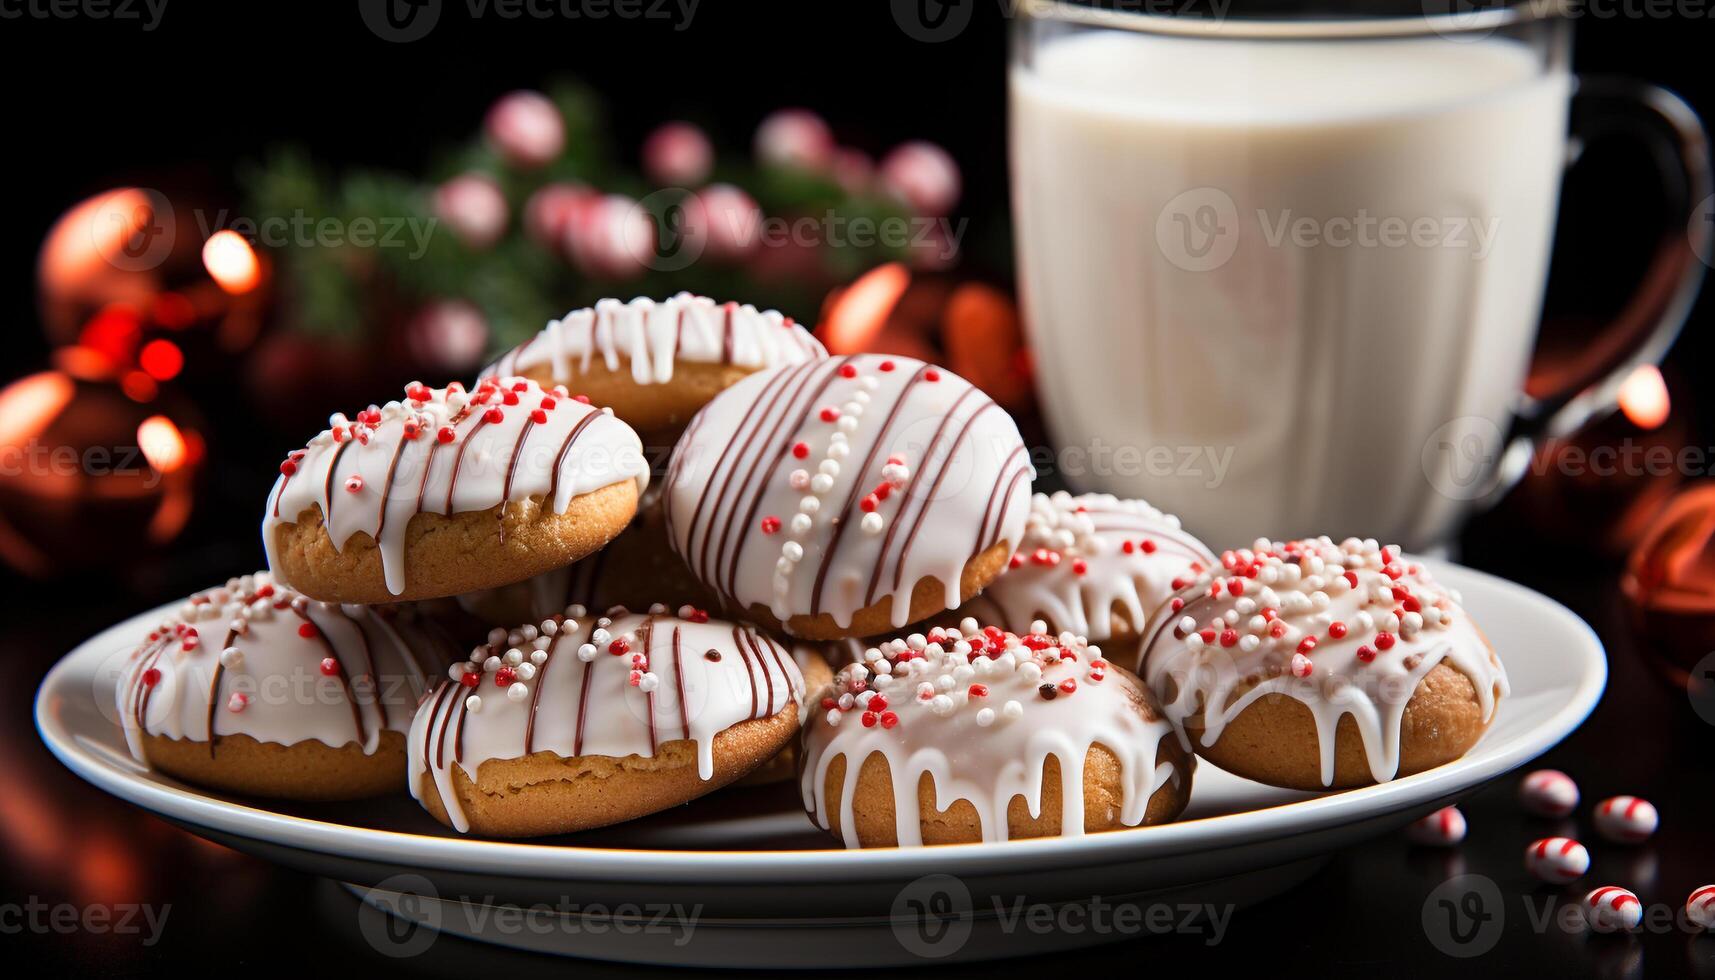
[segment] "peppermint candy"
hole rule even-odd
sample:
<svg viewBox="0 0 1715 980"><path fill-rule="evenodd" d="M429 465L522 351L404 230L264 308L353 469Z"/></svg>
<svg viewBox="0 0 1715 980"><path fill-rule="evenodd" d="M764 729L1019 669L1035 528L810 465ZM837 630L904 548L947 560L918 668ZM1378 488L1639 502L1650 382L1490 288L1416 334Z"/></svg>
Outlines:
<svg viewBox="0 0 1715 980"><path fill-rule="evenodd" d="M1528 872L1539 880L1553 884L1567 884L1583 876L1589 870L1590 858L1587 849L1575 839L1561 837L1551 837L1537 840L1527 847L1525 854L1525 865Z"/></svg>

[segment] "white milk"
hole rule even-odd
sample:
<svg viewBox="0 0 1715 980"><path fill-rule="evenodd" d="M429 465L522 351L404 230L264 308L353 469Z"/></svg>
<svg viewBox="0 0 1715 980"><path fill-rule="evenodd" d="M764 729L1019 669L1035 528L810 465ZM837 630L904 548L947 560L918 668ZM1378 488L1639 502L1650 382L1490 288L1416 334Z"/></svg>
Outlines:
<svg viewBox="0 0 1715 980"><path fill-rule="evenodd" d="M1067 460L1072 483L1147 498L1211 541L1244 544L1259 535L1356 534L1422 546L1445 532L1478 485L1485 464L1465 433L1504 428L1520 387L1540 312L1565 148L1569 78L1542 70L1530 49L1504 40L1258 41L1152 37L1109 32L1050 40L1011 76L1012 165L1022 292L1051 429L1060 448L1132 447L1129 456Z"/></svg>

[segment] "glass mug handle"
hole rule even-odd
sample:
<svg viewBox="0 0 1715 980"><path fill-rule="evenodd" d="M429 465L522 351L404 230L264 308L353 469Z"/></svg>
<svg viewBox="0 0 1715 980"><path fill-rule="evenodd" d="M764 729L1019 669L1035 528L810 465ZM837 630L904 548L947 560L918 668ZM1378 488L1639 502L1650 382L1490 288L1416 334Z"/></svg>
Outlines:
<svg viewBox="0 0 1715 980"><path fill-rule="evenodd" d="M1528 384L1488 490L1478 498L1492 504L1524 476L1539 441L1570 435L1616 404L1620 384L1639 365L1659 364L1682 328L1705 275L1704 258L1711 256L1711 221L1693 222L1687 227L1671 226L1665 231L1637 290L1594 343L1541 384ZM1713 193L1707 135L1694 110L1675 94L1658 86L1624 78L1580 77L1573 95L1573 137L1586 142L1621 127L1650 126L1644 133L1673 198L1668 214L1688 215Z"/></svg>

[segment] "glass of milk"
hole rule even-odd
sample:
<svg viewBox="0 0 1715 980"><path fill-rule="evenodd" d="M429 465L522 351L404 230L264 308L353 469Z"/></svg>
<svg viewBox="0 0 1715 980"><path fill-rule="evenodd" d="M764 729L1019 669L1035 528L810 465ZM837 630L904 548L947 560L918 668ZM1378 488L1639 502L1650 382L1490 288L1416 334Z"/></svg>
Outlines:
<svg viewBox="0 0 1715 980"><path fill-rule="evenodd" d="M1465 15L1361 19L1196 19L1027 1L1015 21L1010 80L1010 147L1020 289L1058 467L1072 485L1150 499L1213 543L1247 543L1258 536L1361 535L1423 549L1445 541L1463 516L1522 474L1534 434L1568 431L1612 405L1611 394L1632 366L1660 357L1678 331L1709 254L1707 224L1683 220L1709 193L1706 148L1694 115L1670 94L1643 85L1593 89L1569 74L1570 20L1548 7L1501 9ZM1575 99L1590 99L1590 116L1651 116L1689 197L1653 282L1667 284L1663 311L1624 343L1597 350L1566 390L1531 401L1521 395L1541 311Z"/></svg>

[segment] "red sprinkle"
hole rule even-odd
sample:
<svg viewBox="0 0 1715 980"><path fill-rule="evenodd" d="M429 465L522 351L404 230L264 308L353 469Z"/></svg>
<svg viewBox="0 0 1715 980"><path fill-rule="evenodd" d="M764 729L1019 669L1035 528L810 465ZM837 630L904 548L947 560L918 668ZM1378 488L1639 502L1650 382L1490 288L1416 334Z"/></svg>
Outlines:
<svg viewBox="0 0 1715 980"><path fill-rule="evenodd" d="M1152 554L1156 552L1158 546L1151 540L1145 539L1140 542L1141 548L1145 554Z"/></svg>
<svg viewBox="0 0 1715 980"><path fill-rule="evenodd" d="M474 669L467 669L460 677L459 682L461 686L469 688L475 688L479 686L481 679L481 671Z"/></svg>
<svg viewBox="0 0 1715 980"><path fill-rule="evenodd" d="M1087 574L1088 569L1087 562L1082 559L1075 559L1071 566L1074 574L1081 576Z"/></svg>
<svg viewBox="0 0 1715 980"><path fill-rule="evenodd" d="M151 667L142 672L142 681L145 686L151 688L157 685L161 679L161 673L159 669Z"/></svg>
<svg viewBox="0 0 1715 980"><path fill-rule="evenodd" d="M1069 695L1075 692L1077 686L1074 678L1067 678L1058 683L1058 687L1061 692Z"/></svg>
<svg viewBox="0 0 1715 980"><path fill-rule="evenodd" d="M340 671L340 664L335 658L329 657L321 660L319 667L322 674L328 676L337 676Z"/></svg>
<svg viewBox="0 0 1715 980"><path fill-rule="evenodd" d="M794 444L791 450L794 457L800 459L806 458L809 454L810 448L807 443L801 441Z"/></svg>
<svg viewBox="0 0 1715 980"><path fill-rule="evenodd" d="M762 533L770 535L777 533L781 527L781 521L777 516L769 515L762 518L760 525Z"/></svg>
<svg viewBox="0 0 1715 980"><path fill-rule="evenodd" d="M629 644L625 637L617 637L609 645L609 652L615 656L622 655L629 652Z"/></svg>
<svg viewBox="0 0 1715 980"><path fill-rule="evenodd" d="M1127 541L1122 542L1121 549L1124 554L1132 554L1135 550L1134 545L1131 541L1127 540Z"/></svg>
<svg viewBox="0 0 1715 980"><path fill-rule="evenodd" d="M936 382L940 380L941 375L937 370L930 368L925 371L923 375L923 379L928 382Z"/></svg>
<svg viewBox="0 0 1715 980"><path fill-rule="evenodd" d="M1357 656L1360 661L1364 663L1370 663L1375 659L1376 653L1369 645L1361 645L1357 652Z"/></svg>
<svg viewBox="0 0 1715 980"><path fill-rule="evenodd" d="M516 680L516 670L511 666L502 666L496 670L494 677L494 681L497 686L504 687L508 686Z"/></svg>
<svg viewBox="0 0 1715 980"><path fill-rule="evenodd" d="M857 376L857 371L856 367L848 363L843 365L839 369L839 373L842 378L853 378Z"/></svg>
<svg viewBox="0 0 1715 980"><path fill-rule="evenodd" d="M892 360L883 360L878 367L878 369L883 372L892 372L896 366Z"/></svg>
<svg viewBox="0 0 1715 980"><path fill-rule="evenodd" d="M884 695L877 694L872 696L867 705L867 709L879 712L885 711L889 703Z"/></svg>
<svg viewBox="0 0 1715 980"><path fill-rule="evenodd" d="M892 711L883 711L879 717L880 722L883 728L891 730L898 724L899 719L896 713Z"/></svg>
<svg viewBox="0 0 1715 980"><path fill-rule="evenodd" d="M503 422L504 416L502 409L495 407L487 410L484 415L485 421L489 424L499 424Z"/></svg>
<svg viewBox="0 0 1715 980"><path fill-rule="evenodd" d="M545 410L539 408L532 411L530 418L533 423L539 425L547 424L547 414Z"/></svg>
<svg viewBox="0 0 1715 980"><path fill-rule="evenodd" d="M861 718L862 725L867 728L874 727L879 718L878 714L873 711L867 710L862 713Z"/></svg>
<svg viewBox="0 0 1715 980"><path fill-rule="evenodd" d="M317 628L311 623L306 622L299 625L298 629L298 633L302 638L309 639L315 638L318 634Z"/></svg>
<svg viewBox="0 0 1715 980"><path fill-rule="evenodd" d="M837 409L830 407L823 407L819 413L819 417L823 422L832 423L838 420L839 414Z"/></svg>
<svg viewBox="0 0 1715 980"><path fill-rule="evenodd" d="M1219 642L1224 647L1233 647L1239 642L1239 635L1236 629L1229 628L1222 631L1219 636Z"/></svg>
<svg viewBox="0 0 1715 980"><path fill-rule="evenodd" d="M437 438L440 443L451 443L456 437L456 431L451 425L440 427L437 433Z"/></svg>
<svg viewBox="0 0 1715 980"><path fill-rule="evenodd" d="M284 461L280 465L280 472L288 477L296 474L297 470L296 462L289 459Z"/></svg>
<svg viewBox="0 0 1715 980"><path fill-rule="evenodd" d="M1335 621L1330 624L1328 628L1328 633L1331 638L1338 639L1345 637L1348 631L1347 625L1339 621Z"/></svg>
<svg viewBox="0 0 1715 980"><path fill-rule="evenodd" d="M969 697L986 697L989 693L987 686L981 683L971 684L968 690Z"/></svg>
<svg viewBox="0 0 1715 980"><path fill-rule="evenodd" d="M1378 650L1382 651L1386 651L1392 648L1395 644L1395 638L1390 632L1378 632L1375 639L1375 645Z"/></svg>
<svg viewBox="0 0 1715 980"><path fill-rule="evenodd" d="M1307 654L1311 652L1316 648L1317 644L1316 638L1312 636L1305 636L1301 641L1297 648L1297 653Z"/></svg>

